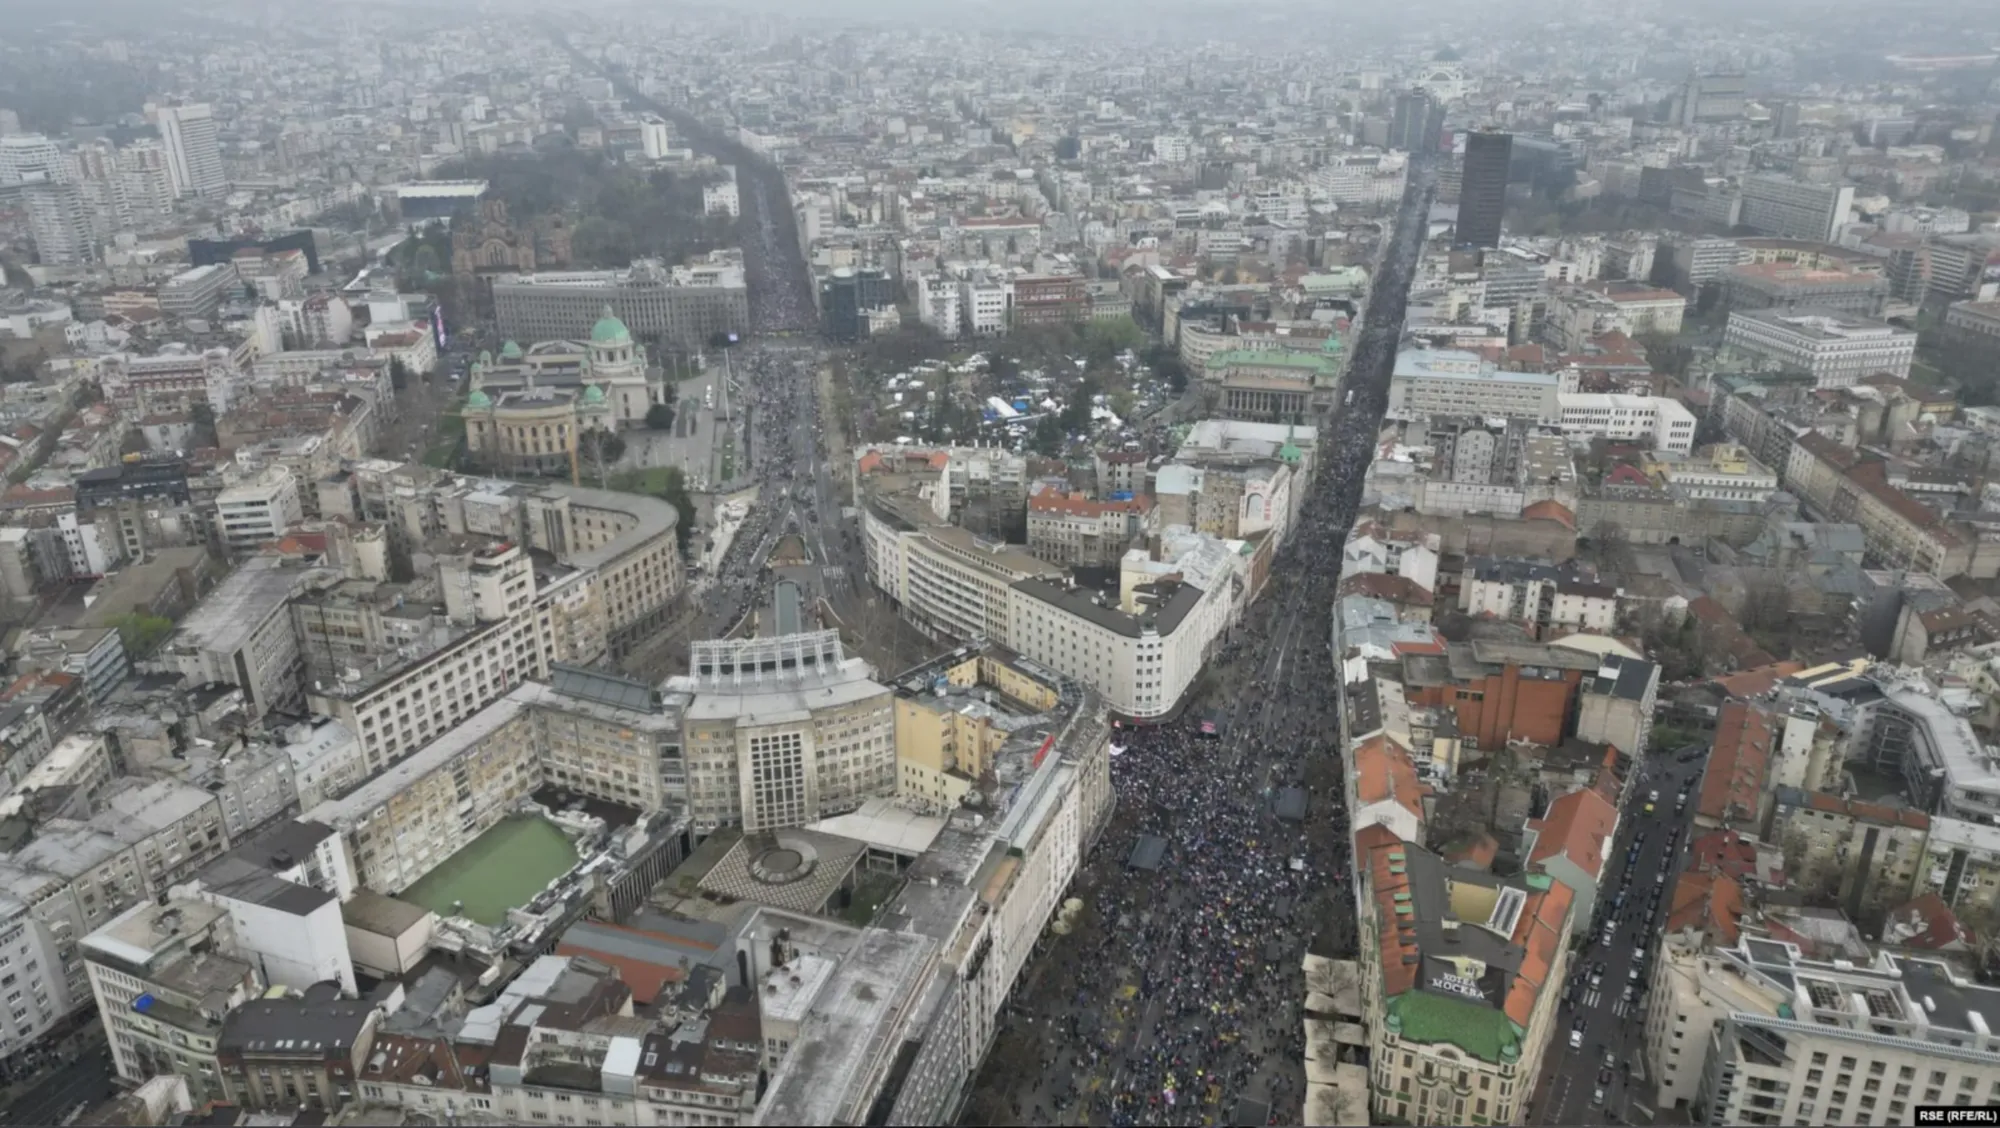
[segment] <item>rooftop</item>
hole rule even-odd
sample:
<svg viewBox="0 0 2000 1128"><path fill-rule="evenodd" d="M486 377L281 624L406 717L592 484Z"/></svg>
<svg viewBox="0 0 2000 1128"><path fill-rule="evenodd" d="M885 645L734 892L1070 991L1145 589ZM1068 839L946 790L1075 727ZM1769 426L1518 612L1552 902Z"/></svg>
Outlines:
<svg viewBox="0 0 2000 1128"><path fill-rule="evenodd" d="M1740 320L1760 323L1772 329L1787 332L1817 342L1831 343L1850 339L1916 337L1913 331L1901 329L1884 322L1848 313L1825 309L1799 309L1788 311L1776 310L1732 311L1729 318L1732 324Z"/></svg>
<svg viewBox="0 0 2000 1128"><path fill-rule="evenodd" d="M1098 601L1094 593L1086 589L1064 586L1044 579L1024 579L1013 585L1017 590L1098 626L1127 637L1140 638L1149 630L1163 636L1169 636L1204 597L1203 590L1189 583L1168 581L1152 586L1165 591L1165 598L1157 604L1142 605L1142 610L1135 614Z"/></svg>
<svg viewBox="0 0 2000 1128"><path fill-rule="evenodd" d="M304 814L307 820L339 828L351 826L406 790L417 781L442 768L456 757L474 748L521 715L526 706L510 695L479 711L458 726L403 760L391 765L346 796L324 802Z"/></svg>
<svg viewBox="0 0 2000 1128"><path fill-rule="evenodd" d="M905 1023L916 996L926 987L937 958L937 942L921 935L871 929L864 933L820 992L792 1047L778 1067L757 1110L756 1123L779 1125L858 1123L865 1118L879 1064L909 1032Z"/></svg>
<svg viewBox="0 0 2000 1128"><path fill-rule="evenodd" d="M254 556L245 561L204 598L182 622L167 646L172 650L199 651L231 656L246 646L254 633L274 614L282 613L292 595L310 582L330 583L340 577L334 570L303 567L285 558L273 556Z"/></svg>

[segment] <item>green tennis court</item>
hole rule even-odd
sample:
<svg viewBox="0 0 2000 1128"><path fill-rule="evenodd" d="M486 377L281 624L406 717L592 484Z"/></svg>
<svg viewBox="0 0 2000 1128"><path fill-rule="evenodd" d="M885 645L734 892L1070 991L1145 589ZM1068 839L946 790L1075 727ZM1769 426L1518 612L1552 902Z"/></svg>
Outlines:
<svg viewBox="0 0 2000 1128"><path fill-rule="evenodd" d="M458 914L487 925L503 924L507 909L524 905L576 862L577 855L570 839L553 823L536 815L506 818L431 871L401 894L400 899L428 908L442 916L454 915L454 902L464 902Z"/></svg>

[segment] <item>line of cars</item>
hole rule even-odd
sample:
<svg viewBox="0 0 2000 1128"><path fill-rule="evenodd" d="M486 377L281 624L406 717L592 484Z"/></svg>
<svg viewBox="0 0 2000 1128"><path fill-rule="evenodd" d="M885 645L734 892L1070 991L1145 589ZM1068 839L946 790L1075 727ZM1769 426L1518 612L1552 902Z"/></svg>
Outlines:
<svg viewBox="0 0 2000 1128"><path fill-rule="evenodd" d="M1650 938L1660 920L1661 902L1674 867L1684 828L1678 824L1667 827L1650 884L1638 872L1650 834L1658 827L1640 823L1628 845L1623 870L1613 890L1599 901L1592 928L1602 949L1616 949L1620 931L1636 924L1637 935L1630 944L1631 957L1620 996L1629 1015L1643 1009L1648 989L1645 973ZM1607 986L1607 961L1598 959L1572 976L1563 995L1564 1006L1574 1010L1587 990L1607 995L1619 985L1614 981ZM1604 1057L1591 1098L1592 1107L1603 1107L1617 1072L1617 1050L1599 1045ZM1567 1043L1572 1050L1582 1050L1589 1025L1589 1015L1579 1015L1573 1020ZM1650 791L1642 809L1649 822L1657 820L1662 793L1656 789ZM1675 797L1674 816L1683 816L1690 795L1684 786Z"/></svg>

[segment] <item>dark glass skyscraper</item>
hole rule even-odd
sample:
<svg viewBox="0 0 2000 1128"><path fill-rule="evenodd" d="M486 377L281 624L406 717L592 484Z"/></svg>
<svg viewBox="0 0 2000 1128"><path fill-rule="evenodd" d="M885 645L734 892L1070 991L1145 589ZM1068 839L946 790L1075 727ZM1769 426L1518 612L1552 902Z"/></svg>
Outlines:
<svg viewBox="0 0 2000 1128"><path fill-rule="evenodd" d="M1427 93L1418 88L1397 95L1394 100L1388 142L1388 148L1401 151L1436 150L1439 124L1435 119L1434 106Z"/></svg>
<svg viewBox="0 0 2000 1128"><path fill-rule="evenodd" d="M1512 135L1502 132L1477 131L1467 134L1455 241L1461 245L1496 247L1500 236L1511 163Z"/></svg>

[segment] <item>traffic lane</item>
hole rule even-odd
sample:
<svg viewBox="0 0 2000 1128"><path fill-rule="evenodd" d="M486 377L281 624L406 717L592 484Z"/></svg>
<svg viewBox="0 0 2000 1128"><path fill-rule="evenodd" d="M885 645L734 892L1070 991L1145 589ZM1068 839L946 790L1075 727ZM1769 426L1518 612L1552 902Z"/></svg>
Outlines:
<svg viewBox="0 0 2000 1128"><path fill-rule="evenodd" d="M1600 902L1612 927L1612 941L1605 943L1601 924L1593 929L1589 944L1580 951L1571 981L1576 985L1576 1004L1566 1012L1572 1025L1583 1022L1583 1048L1570 1050L1568 1029L1560 1031L1563 1052L1548 1079L1554 1108L1543 1120L1552 1123L1576 1122L1589 1109L1597 1109L1596 1093L1604 1091L1606 1108L1620 1108L1629 1097L1630 1057L1643 1026L1638 1020L1648 964L1650 940L1669 905L1670 874L1675 860L1665 852L1670 819L1657 804L1655 815L1644 815L1645 792L1641 794L1630 834L1646 833L1627 881L1623 857L1612 859L1618 878L1604 885ZM1611 1084L1605 1085L1602 1070L1612 1069ZM1656 908L1651 898L1654 888L1662 891ZM1622 907L1615 903L1621 891L1626 897ZM1605 1053L1611 1053L1614 1065L1605 1065ZM1631 856L1628 837L1624 858ZM1589 986L1594 974L1598 986Z"/></svg>
<svg viewBox="0 0 2000 1128"><path fill-rule="evenodd" d="M58 1068L0 1113L0 1122L16 1124L57 1124L80 1106L94 1104L115 1094L112 1064L102 1057L100 1051L92 1050Z"/></svg>
<svg viewBox="0 0 2000 1128"><path fill-rule="evenodd" d="M1691 836L1690 814L1674 811L1675 798L1663 791L1653 816L1639 815L1639 828L1646 832L1630 882L1619 886L1626 894L1626 904L1618 910L1612 945L1606 949L1607 985L1614 970L1633 989L1631 1002L1622 1006L1607 993L1599 1005L1609 1010L1616 1026L1606 1032L1606 1042L1614 1042L1622 1067L1615 1070L1616 1091L1611 1100L1616 1105L1640 1095L1631 1063L1643 1050L1643 1007L1651 1001L1646 997L1651 962L1658 957L1652 942L1662 934L1666 917L1671 913L1673 889ZM1687 782L1682 778L1663 778L1660 783L1680 786ZM1681 832L1669 851L1668 838L1677 827ZM1624 986L1617 987L1618 1000L1624 999ZM1639 978L1631 977L1636 966Z"/></svg>

